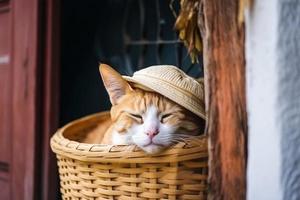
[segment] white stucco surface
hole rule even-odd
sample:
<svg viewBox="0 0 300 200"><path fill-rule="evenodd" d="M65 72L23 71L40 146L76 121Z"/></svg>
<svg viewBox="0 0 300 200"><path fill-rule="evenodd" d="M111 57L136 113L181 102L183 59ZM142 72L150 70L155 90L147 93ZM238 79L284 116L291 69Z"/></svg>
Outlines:
<svg viewBox="0 0 300 200"><path fill-rule="evenodd" d="M282 192L280 182L281 163L280 144L280 125L277 120L278 119L277 104L278 91L277 87L278 83L278 53L277 45L278 33L277 29L278 19L278 13L277 9L278 1L259 0L254 3L252 10L246 12L246 53L247 105L249 133L248 146L248 161L247 184L247 200L278 200L282 199Z"/></svg>
<svg viewBox="0 0 300 200"><path fill-rule="evenodd" d="M278 72L279 79L278 89L279 93L278 100L278 121L281 125L281 158L282 156L281 165L281 185L283 193L283 199L294 200L300 200L300 0L278 0L279 2L278 11L280 16L279 19L278 33L280 36L278 39L278 51L279 49L278 63L279 67Z"/></svg>

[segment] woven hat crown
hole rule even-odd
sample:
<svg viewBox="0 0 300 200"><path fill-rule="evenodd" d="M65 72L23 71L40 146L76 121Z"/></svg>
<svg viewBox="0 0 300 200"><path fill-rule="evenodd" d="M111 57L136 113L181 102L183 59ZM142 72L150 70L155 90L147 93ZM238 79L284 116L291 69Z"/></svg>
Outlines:
<svg viewBox="0 0 300 200"><path fill-rule="evenodd" d="M163 95L182 106L199 116L205 119L204 91L204 87L203 82L200 82L193 78L189 76L177 67L169 65L157 65L145 68L134 73L132 77L127 76L123 76L125 80L129 81L134 87L138 87L147 90L152 90Z"/></svg>

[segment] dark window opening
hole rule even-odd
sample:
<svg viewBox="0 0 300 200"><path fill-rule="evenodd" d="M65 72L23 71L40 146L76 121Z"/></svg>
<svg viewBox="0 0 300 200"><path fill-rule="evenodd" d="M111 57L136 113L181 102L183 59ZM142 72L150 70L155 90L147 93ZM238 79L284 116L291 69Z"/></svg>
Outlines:
<svg viewBox="0 0 300 200"><path fill-rule="evenodd" d="M177 34L174 29L175 17L173 12L178 13L179 7L179 1L174 1L170 9L170 1L154 0L114 0L92 1L66 0L62 2L62 21L61 25L62 35L61 40L62 44L61 61L61 100L60 121L61 125L85 115L103 110L108 110L110 106L107 95L99 75L98 68L99 62L103 62L109 64L122 74L132 75L133 72L139 69L153 65L160 64L166 64L178 66L190 75L196 77L203 76L201 58L199 64L192 64L186 49L181 41L179 41Z"/></svg>

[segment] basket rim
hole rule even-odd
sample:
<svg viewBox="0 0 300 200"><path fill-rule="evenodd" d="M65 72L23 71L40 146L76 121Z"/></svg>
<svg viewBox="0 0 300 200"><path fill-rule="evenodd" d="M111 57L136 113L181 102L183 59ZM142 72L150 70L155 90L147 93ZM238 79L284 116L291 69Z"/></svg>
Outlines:
<svg viewBox="0 0 300 200"><path fill-rule="evenodd" d="M86 121L95 119L95 120L109 114L108 110L100 113L91 114L68 123L68 124L57 130L55 134L51 137L50 144L52 151L58 155L86 162L99 162L122 163L153 163L178 162L188 160L208 157L207 135L195 136L194 135L193 140L187 140L183 142L180 142L170 147L161 153L152 155L147 154L135 145L118 145L96 144L81 143L64 137L63 133L69 129Z"/></svg>

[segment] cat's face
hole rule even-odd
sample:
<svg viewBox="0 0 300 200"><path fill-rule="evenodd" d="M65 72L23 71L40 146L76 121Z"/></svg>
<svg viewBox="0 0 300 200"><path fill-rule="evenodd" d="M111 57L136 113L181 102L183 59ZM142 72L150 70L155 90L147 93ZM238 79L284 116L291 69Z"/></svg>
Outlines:
<svg viewBox="0 0 300 200"><path fill-rule="evenodd" d="M199 134L203 128L204 122L193 114L160 94L152 92L148 92L138 89L132 89L124 79L116 72L112 69L106 66L100 70L106 88L108 92L113 105L111 109L111 117L114 124L114 131L112 134L112 140L113 144L134 144L138 146L148 153L155 153L159 152L172 144L181 140L186 136Z"/></svg>

